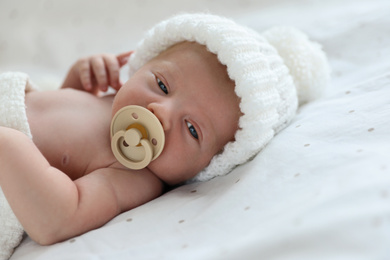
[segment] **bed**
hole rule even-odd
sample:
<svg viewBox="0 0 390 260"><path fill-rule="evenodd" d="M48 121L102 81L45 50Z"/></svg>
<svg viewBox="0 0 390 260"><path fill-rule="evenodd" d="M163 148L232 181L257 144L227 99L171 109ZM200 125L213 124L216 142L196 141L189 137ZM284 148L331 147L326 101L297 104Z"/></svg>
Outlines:
<svg viewBox="0 0 390 260"><path fill-rule="evenodd" d="M308 259L374 259L381 260L390 259L390 4L387 0L362 1L246 0L182 1L178 0L164 1L116 0L110 1L43 1L0 1L0 72L14 70L26 72L41 89L54 89L58 87L71 64L79 57L102 52L120 53L132 49L147 29L157 22L179 12L208 11L230 17L261 32L271 26L287 24L298 27L323 46L332 68L332 80L322 98L301 107L292 123L274 138L264 150L248 163L236 168L231 174L202 183L195 183L179 187L144 205L119 215L101 228L52 246L40 246L25 236L10 260L53 259L224 259ZM121 76L125 80L127 76L125 68Z"/></svg>

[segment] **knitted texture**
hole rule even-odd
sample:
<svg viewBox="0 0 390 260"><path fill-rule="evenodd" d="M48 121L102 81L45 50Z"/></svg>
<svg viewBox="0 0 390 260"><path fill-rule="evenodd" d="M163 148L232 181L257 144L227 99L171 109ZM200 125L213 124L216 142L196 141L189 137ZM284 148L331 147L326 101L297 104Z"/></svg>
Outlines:
<svg viewBox="0 0 390 260"><path fill-rule="evenodd" d="M318 96L327 83L329 76L329 70L326 57L319 45L308 40L306 35L295 29L286 27L269 29L262 35L248 28L239 25L229 19L209 14L181 14L161 22L148 31L145 37L139 44L129 61L130 69L130 76L147 62L174 44L184 41L196 42L206 46L208 50L216 55L221 64L226 65L228 75L235 83L235 92L241 100L240 109L243 115L239 118L239 129L235 135L235 140L226 144L222 152L214 156L209 165L194 177L191 181L205 181L215 177L227 174L238 165L245 163L263 149L276 133L285 127L292 119L296 112L298 106L298 97L302 98L299 103L304 103Z"/></svg>
<svg viewBox="0 0 390 260"><path fill-rule="evenodd" d="M25 97L25 92L29 91L33 88L26 74L17 72L8 72L0 74L0 126L4 126L18 130L32 138L26 114ZM23 228L14 214L0 186L0 260L7 259L11 256L15 248L18 246L22 239L24 231Z"/></svg>

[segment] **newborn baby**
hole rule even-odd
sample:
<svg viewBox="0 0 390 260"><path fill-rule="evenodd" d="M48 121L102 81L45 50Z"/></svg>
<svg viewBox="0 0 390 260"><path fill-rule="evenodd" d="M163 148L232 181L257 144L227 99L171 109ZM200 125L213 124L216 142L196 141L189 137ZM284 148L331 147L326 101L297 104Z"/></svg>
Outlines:
<svg viewBox="0 0 390 260"><path fill-rule="evenodd" d="M234 91L234 83L227 75L225 67L219 63L215 55L207 51L205 47L196 43L184 42L175 45L163 52L140 68L119 90L116 95L98 96L76 89L82 86L75 84L61 90L44 92L34 91L26 93L27 116L33 138L33 142L19 132L8 128L1 128L1 159L10 176L5 180L7 184L3 189L9 200L18 218L31 237L44 244L58 241L100 226L118 214L142 204L160 195L164 189L164 184L177 185L193 177L208 164L213 156L220 151L227 142L233 139L238 126L239 110L239 100ZM130 170L118 162L111 151L110 136L110 125L112 116L121 108L131 104L144 107L151 111L161 122L165 135L165 145L163 153L146 168L139 170ZM65 83L77 81L78 73L80 63L76 63ZM54 233L46 236L55 238L51 241L41 241L40 236L47 229ZM29 160L12 160L19 157Z"/></svg>
<svg viewBox="0 0 390 260"><path fill-rule="evenodd" d="M300 104L316 97L327 81L328 69L325 56L318 45L309 41L305 35L295 30L285 28L268 31L262 36L227 19L207 14L186 14L171 18L156 25L133 53L129 52L118 56L108 55L99 55L79 60L71 69L61 89L47 92L31 91L26 93L25 100L27 117L33 139L16 130L0 126L0 185L17 218L31 238L41 244L47 245L78 235L101 226L117 215L160 196L166 186L173 186L190 181L203 181L226 174L258 153L274 135L290 122L298 106L298 92ZM165 145L161 155L145 168L138 170L128 169L119 162L111 151L110 122L118 110L129 105L137 105L145 108L155 115L162 125L165 137ZM132 73L130 79L122 85L119 81L119 70L128 58ZM97 90L106 91L109 84L118 91L114 95L100 95Z"/></svg>

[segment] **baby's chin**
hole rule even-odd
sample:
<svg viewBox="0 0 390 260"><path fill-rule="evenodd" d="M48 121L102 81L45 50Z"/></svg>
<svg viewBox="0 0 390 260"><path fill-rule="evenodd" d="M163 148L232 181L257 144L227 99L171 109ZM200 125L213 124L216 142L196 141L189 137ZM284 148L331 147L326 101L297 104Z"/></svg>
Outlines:
<svg viewBox="0 0 390 260"><path fill-rule="evenodd" d="M146 168L155 176L159 179L164 183L170 186L172 186L178 184L176 180L173 178L169 178L169 175L164 172L160 167L156 167L155 164L154 165L152 161Z"/></svg>
<svg viewBox="0 0 390 260"><path fill-rule="evenodd" d="M195 176L197 174L193 174L194 176L188 176L187 174L183 174L177 173L177 169L171 171L168 169L164 168L159 164L158 159L160 158L157 158L157 159L151 162L147 167L147 169L163 182L168 185L170 186L174 186L179 185L184 183L188 180ZM176 164L172 164L173 168Z"/></svg>

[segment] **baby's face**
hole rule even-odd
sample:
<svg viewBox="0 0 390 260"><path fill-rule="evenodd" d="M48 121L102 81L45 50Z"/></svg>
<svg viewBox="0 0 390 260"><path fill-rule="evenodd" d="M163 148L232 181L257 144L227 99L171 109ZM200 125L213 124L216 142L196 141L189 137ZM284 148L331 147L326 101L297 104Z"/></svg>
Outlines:
<svg viewBox="0 0 390 260"><path fill-rule="evenodd" d="M158 177L168 184L175 185L190 179L207 166L214 155L221 151L225 144L234 139L234 135L238 127L238 120L240 116L239 100L234 91L234 83L229 79L225 67L219 63L215 55L208 52L205 47L195 43L186 42L175 45L147 63L132 76L122 87L118 92L113 103L113 115L121 108L128 105L137 105L149 109L160 121L163 127L165 135L165 147L160 156L149 164L148 168Z"/></svg>

